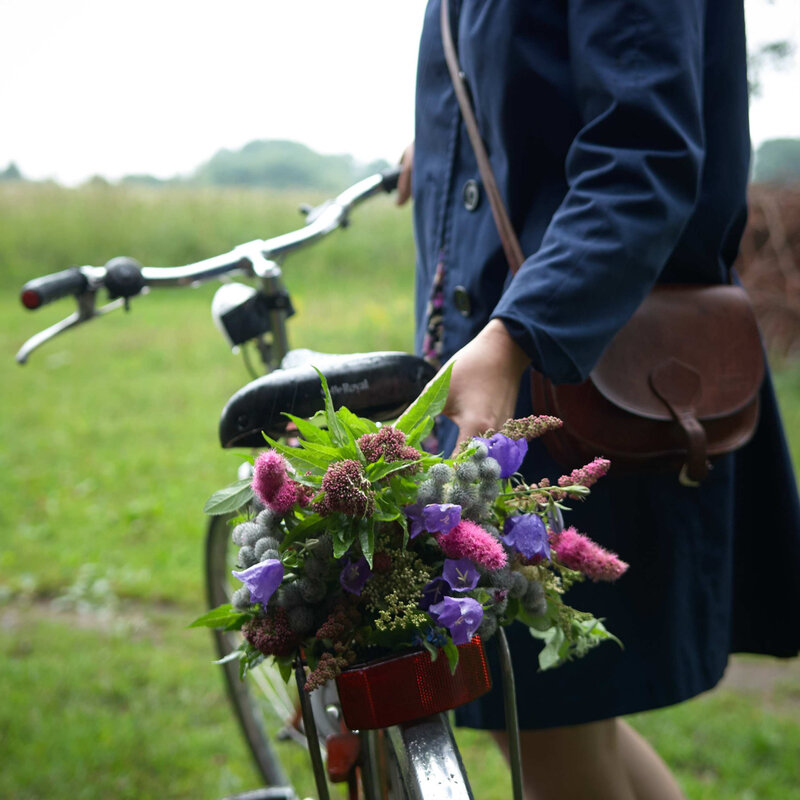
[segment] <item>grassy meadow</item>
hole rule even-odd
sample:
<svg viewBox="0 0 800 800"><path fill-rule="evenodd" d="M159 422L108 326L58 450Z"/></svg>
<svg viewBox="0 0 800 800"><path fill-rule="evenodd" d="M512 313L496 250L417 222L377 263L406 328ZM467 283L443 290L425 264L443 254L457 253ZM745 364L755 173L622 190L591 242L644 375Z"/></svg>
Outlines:
<svg viewBox="0 0 800 800"><path fill-rule="evenodd" d="M13 354L27 337L73 310L65 300L31 314L20 307L17 293L24 280L74 264L102 264L114 255L130 254L149 266L184 264L299 226L298 201L321 199L232 190L150 190L99 186L65 189L50 185L0 185L0 530L0 798L214 798L256 787L259 782L229 710L206 631L185 628L202 610L203 503L212 490L230 481L240 458L217 447L216 424L226 400L248 377L211 322L209 309L214 287L163 290L134 300L130 314L118 312L69 332L35 353L25 367L16 366ZM747 659L765 679L716 691L699 700L633 719L673 766L690 798L800 798L800 670ZM410 348L413 253L409 212L381 198L354 211L352 226L286 263L283 272L298 312L291 325L293 346L340 351ZM503 800L510 796L505 768L480 734L461 732L461 742L479 800ZM800 456L800 370L785 365L776 375L796 459ZM310 795L312 782L299 758L296 778Z"/></svg>

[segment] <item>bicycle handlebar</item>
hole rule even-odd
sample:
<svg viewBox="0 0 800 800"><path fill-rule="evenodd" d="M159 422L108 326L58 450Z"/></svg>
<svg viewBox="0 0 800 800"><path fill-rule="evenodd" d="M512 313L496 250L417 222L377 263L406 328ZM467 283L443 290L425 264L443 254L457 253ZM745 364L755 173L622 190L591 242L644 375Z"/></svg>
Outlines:
<svg viewBox="0 0 800 800"><path fill-rule="evenodd" d="M239 272L258 277L268 277L275 267L269 262L280 262L286 255L332 232L346 223L351 209L380 192L390 192L396 188L400 172L399 168L393 168L364 179L345 190L335 198L309 211L306 225L297 230L265 240L256 240L238 246L227 253L187 265L176 267L140 267L133 259L115 258L103 267L75 267L31 280L24 285L21 294L22 304L31 311L70 294L76 295L104 287L109 288L112 297L130 297L139 293L144 286L183 286L205 281L233 272ZM141 279L130 273L136 268L140 273ZM120 277L123 261L127 273Z"/></svg>
<svg viewBox="0 0 800 800"><path fill-rule="evenodd" d="M401 169L396 167L366 178L346 189L336 197L308 211L306 224L300 229L265 240L256 240L238 246L227 253L180 267L142 267L133 259L122 257L114 258L103 267L91 266L75 267L28 281L21 290L21 302L26 309L33 310L68 295L75 295L79 309L64 320L37 334L26 342L17 354L18 363L24 363L35 348L67 329L126 304L128 299L139 294L146 287L181 286L193 285L236 272L250 277L273 278L280 275L278 264L286 255L327 235L347 223L351 209L379 192L390 192L396 188ZM105 286L113 302L95 310L94 299L97 291Z"/></svg>

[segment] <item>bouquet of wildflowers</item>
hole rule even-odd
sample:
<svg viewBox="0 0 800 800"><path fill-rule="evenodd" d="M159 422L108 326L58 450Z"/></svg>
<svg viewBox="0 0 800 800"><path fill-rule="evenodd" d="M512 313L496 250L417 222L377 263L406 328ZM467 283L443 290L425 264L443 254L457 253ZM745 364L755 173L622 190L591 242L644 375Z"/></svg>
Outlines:
<svg viewBox="0 0 800 800"><path fill-rule="evenodd" d="M212 611L193 624L242 630L243 645L229 657L240 658L242 674L267 657L274 658L287 680L295 653L302 648L309 670L306 689L315 689L353 664L411 648L425 647L435 659L442 650L455 670L459 646L477 634L487 640L501 626L520 619L543 644L538 663L543 670L585 653L603 640L614 639L599 620L564 603L563 595L574 582L585 579L614 581L628 565L574 529L555 525L568 499L584 499L593 483L607 471L610 462L600 458L551 485L546 479L529 485L517 474L531 439L562 424L554 417L538 416L508 421L501 430L471 440L450 460L420 449L445 401L450 371L443 373L392 426L379 426L342 408L335 411L325 379L320 373L326 408L309 421L291 416L300 440L294 448L266 437L270 448L256 457L252 477L215 494L206 505L207 512L221 514L245 507L251 510L232 529L233 542L240 548L234 576L242 583L229 604Z"/></svg>

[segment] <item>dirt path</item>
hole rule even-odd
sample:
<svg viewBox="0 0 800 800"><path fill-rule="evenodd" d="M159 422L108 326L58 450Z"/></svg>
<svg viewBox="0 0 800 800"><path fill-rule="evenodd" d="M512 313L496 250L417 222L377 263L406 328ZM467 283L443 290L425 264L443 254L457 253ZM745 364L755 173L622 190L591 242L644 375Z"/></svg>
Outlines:
<svg viewBox="0 0 800 800"><path fill-rule="evenodd" d="M714 692L733 691L757 697L772 710L795 717L800 721L800 659L777 659L753 656L734 656L731 661L723 679Z"/></svg>

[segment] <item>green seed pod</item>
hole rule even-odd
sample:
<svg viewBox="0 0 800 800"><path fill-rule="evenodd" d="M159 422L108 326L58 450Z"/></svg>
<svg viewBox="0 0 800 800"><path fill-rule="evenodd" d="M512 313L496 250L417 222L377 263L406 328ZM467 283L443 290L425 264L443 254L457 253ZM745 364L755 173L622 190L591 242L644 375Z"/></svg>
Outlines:
<svg viewBox="0 0 800 800"><path fill-rule="evenodd" d="M249 609L250 605L250 594L249 590L246 586L242 586L233 593L231 600L232 605L234 609L241 611Z"/></svg>
<svg viewBox="0 0 800 800"><path fill-rule="evenodd" d="M479 473L478 466L472 461L467 461L457 465L455 469L456 476L456 480L464 484L470 484L477 481Z"/></svg>
<svg viewBox="0 0 800 800"><path fill-rule="evenodd" d="M434 484L442 486L453 479L453 470L448 464L440 463L432 466L428 473L428 477Z"/></svg>
<svg viewBox="0 0 800 800"><path fill-rule="evenodd" d="M246 568L251 566L257 562L257 561L253 547L249 546L244 546L239 550L238 559L238 563L241 568Z"/></svg>

